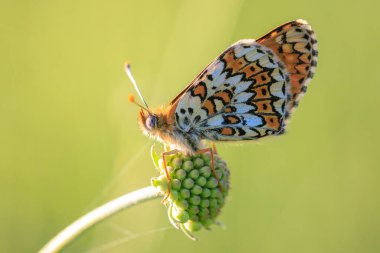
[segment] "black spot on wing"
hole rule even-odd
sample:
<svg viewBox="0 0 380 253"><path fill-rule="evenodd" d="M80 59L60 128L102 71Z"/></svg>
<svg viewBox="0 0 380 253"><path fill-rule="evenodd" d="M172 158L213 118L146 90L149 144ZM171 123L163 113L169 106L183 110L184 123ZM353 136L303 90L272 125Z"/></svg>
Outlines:
<svg viewBox="0 0 380 253"><path fill-rule="evenodd" d="M243 136L247 133L241 128L237 128L238 134L238 136Z"/></svg>
<svg viewBox="0 0 380 253"><path fill-rule="evenodd" d="M197 124L201 119L200 115L197 115L194 119L194 124Z"/></svg>
<svg viewBox="0 0 380 253"><path fill-rule="evenodd" d="M188 117L184 117L184 118L183 122L185 126L188 126L190 122Z"/></svg>

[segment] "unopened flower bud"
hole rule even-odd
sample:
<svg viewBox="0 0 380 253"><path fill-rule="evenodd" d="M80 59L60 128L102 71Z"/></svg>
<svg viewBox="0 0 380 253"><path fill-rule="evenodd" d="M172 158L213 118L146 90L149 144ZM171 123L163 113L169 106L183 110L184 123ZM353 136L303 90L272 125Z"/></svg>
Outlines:
<svg viewBox="0 0 380 253"><path fill-rule="evenodd" d="M218 180L216 178L212 177L210 177L207 182L206 185L206 187L210 188L214 188L218 186Z"/></svg>
<svg viewBox="0 0 380 253"><path fill-rule="evenodd" d="M175 173L176 178L180 180L181 180L185 179L187 174L185 170L183 169L178 169Z"/></svg>
<svg viewBox="0 0 380 253"><path fill-rule="evenodd" d="M194 166L197 168L201 168L204 164L204 160L201 158L196 158L194 161Z"/></svg>
<svg viewBox="0 0 380 253"><path fill-rule="evenodd" d="M196 179L196 184L202 187L206 185L207 181L207 179L205 177L201 176Z"/></svg>
<svg viewBox="0 0 380 253"><path fill-rule="evenodd" d="M194 167L193 162L189 160L189 161L184 162L183 166L182 166L184 170L189 171L191 171Z"/></svg>
<svg viewBox="0 0 380 253"><path fill-rule="evenodd" d="M195 195L198 195L202 193L202 187L198 185L196 185L191 189L191 193Z"/></svg>
<svg viewBox="0 0 380 253"><path fill-rule="evenodd" d="M190 178L185 178L183 181L183 187L188 188L186 189L191 189L194 185L194 180Z"/></svg>
<svg viewBox="0 0 380 253"><path fill-rule="evenodd" d="M176 190L180 190L181 188L181 181L178 179L174 179L171 181L171 185L172 189Z"/></svg>
<svg viewBox="0 0 380 253"><path fill-rule="evenodd" d="M200 174L206 178L210 177L211 173L211 168L209 166L205 166L200 169Z"/></svg>
<svg viewBox="0 0 380 253"><path fill-rule="evenodd" d="M189 177L193 179L197 179L198 178L200 173L199 172L197 169L193 169L191 172L190 170Z"/></svg>

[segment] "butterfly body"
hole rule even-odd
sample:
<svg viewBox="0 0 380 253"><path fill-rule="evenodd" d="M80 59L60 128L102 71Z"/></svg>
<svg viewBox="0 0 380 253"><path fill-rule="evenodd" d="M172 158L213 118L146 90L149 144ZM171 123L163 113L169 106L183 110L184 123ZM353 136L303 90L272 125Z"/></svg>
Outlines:
<svg viewBox="0 0 380 253"><path fill-rule="evenodd" d="M258 40L248 39L239 41L228 48L202 71L168 106L151 111L140 110L139 122L142 129L145 134L188 154L193 154L202 147L202 140L217 141L230 141L251 140L261 138L265 136L282 134L291 113L298 104L300 98L306 90L306 86L315 72L317 52L317 42L313 31L306 21L296 20L280 26Z"/></svg>
<svg viewBox="0 0 380 253"><path fill-rule="evenodd" d="M185 131L177 127L174 114L169 110L174 108L170 106L166 108L162 107L150 112L149 113L143 110L140 110L139 117L139 124L144 134L172 147L172 149L176 149L188 154L193 154L201 148L201 141L198 134L193 131ZM155 125L151 124L152 121L156 121L158 123Z"/></svg>

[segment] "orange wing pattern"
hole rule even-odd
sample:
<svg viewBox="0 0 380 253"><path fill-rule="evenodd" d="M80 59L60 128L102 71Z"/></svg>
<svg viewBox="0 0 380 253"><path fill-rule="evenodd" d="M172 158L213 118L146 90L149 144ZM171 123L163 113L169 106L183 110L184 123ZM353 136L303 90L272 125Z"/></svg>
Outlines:
<svg viewBox="0 0 380 253"><path fill-rule="evenodd" d="M302 96L306 91L307 85L313 77L317 63L317 58L318 54L317 47L317 42L315 34L308 23L305 20L299 19L298 20L287 23L275 29L257 40L257 42L273 50L273 51L285 65L289 73L290 77L291 86L290 90L291 94L291 98L289 102L290 109L295 108L298 104L298 102Z"/></svg>

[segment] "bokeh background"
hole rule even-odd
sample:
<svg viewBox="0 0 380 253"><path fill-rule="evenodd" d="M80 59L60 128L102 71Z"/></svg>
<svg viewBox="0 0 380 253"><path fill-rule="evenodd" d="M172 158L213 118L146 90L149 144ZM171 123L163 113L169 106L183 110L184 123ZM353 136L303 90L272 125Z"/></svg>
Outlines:
<svg viewBox="0 0 380 253"><path fill-rule="evenodd" d="M232 145L218 145L218 149L232 170L232 187L229 199L220 218L226 225L226 231L216 226L213 230L198 233L199 242L192 242L169 224L165 209L157 199L123 212L92 229L64 250L64 252L245 252L267 253L274 252L362 253L380 252L380 207L379 188L380 152L379 109L380 105L379 60L380 22L378 17L379 3L371 0L349 1L252 1L248 0L196 1L94 1L0 0L0 252L35 252L54 235L77 218L95 207L124 193L148 185L151 177L156 174L149 156L149 148L153 142L141 134L136 122L137 108L127 102L128 93L135 92L122 69L125 59L133 64L133 71L143 93L151 106L166 104L227 46L242 38L257 38L282 23L299 18L308 20L318 35L320 56L317 73L293 118L287 135L257 142Z"/></svg>

